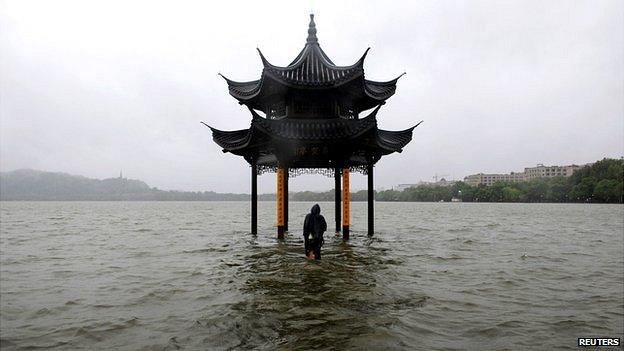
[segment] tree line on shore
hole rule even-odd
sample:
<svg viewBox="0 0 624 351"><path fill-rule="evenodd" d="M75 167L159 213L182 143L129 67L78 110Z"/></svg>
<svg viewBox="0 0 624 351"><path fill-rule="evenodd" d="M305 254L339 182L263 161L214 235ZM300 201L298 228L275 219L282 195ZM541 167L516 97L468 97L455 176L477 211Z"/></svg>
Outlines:
<svg viewBox="0 0 624 351"><path fill-rule="evenodd" d="M490 186L481 185L477 186L472 186L463 182L457 182L451 186L440 186L424 185L408 188L402 191L392 190L383 190L375 193L375 201L436 202L458 200L465 202L522 202L533 203L542 202L565 203L571 202L588 203L623 203L624 169L624 159L604 159L589 166L583 167L569 177L541 178L523 182L497 182ZM328 191L322 193L308 192L290 193L290 199L297 201L334 201L334 191ZM367 201L367 192L363 190L351 194L351 201Z"/></svg>
<svg viewBox="0 0 624 351"><path fill-rule="evenodd" d="M450 201L454 198L466 202L542 202L565 203L569 202L592 203L623 203L624 171L624 159L604 159L589 166L584 167L578 170L570 177L541 178L523 182L497 182L490 186L471 186L463 182L458 182L451 186L421 186L409 188L403 191L388 190L377 192L376 201Z"/></svg>

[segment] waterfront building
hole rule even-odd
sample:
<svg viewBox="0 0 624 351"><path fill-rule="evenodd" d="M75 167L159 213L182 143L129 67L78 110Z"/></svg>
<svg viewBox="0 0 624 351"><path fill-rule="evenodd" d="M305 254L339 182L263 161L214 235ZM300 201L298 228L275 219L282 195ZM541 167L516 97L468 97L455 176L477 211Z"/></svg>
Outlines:
<svg viewBox="0 0 624 351"><path fill-rule="evenodd" d="M525 179L530 180L538 178L550 178L560 176L567 177L571 176L574 172L582 167L578 165L556 166L544 166L543 164L539 164L535 167L526 168L524 169Z"/></svg>
<svg viewBox="0 0 624 351"><path fill-rule="evenodd" d="M539 164L535 167L528 167L524 169L524 172L512 172L508 174L488 174L480 173L467 176L464 178L464 182L472 186L484 185L489 186L497 182L509 182L511 183L527 181L540 178L567 177L571 176L575 171L587 165L545 166L543 164Z"/></svg>
<svg viewBox="0 0 624 351"><path fill-rule="evenodd" d="M307 40L302 50L287 67L272 65L258 49L263 68L260 79L251 81L239 82L223 77L227 83L230 95L243 105L247 106L251 115L250 127L242 130L224 131L211 127L213 140L226 152L242 157L251 165L251 233L257 233L257 175L273 171L277 176L277 237L282 238L288 229L288 178L304 173L312 173L335 177L335 204L336 232L340 231L341 217L343 239L349 239L349 176L351 172L360 172L368 176L368 234L372 236L374 227L373 214L374 208L373 167L383 156L401 151L411 141L413 130L418 124L402 131L390 131L379 129L377 125L377 115L380 109L395 92L398 78L383 82L369 80L364 78L364 62L368 50L351 66L337 66L320 47L313 15L310 15ZM360 117L361 112L371 110L366 117Z"/></svg>
<svg viewBox="0 0 624 351"><path fill-rule="evenodd" d="M524 173L512 172L508 174L488 174L480 173L468 176L464 178L464 182L472 186L477 186L481 184L488 186L492 185L496 182L521 182L525 180Z"/></svg>

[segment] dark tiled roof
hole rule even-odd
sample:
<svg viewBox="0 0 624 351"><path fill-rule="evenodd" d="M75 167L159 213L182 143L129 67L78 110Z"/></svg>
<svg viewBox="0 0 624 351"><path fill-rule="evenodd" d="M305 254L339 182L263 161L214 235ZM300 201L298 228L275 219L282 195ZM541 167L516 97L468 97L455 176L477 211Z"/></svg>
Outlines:
<svg viewBox="0 0 624 351"><path fill-rule="evenodd" d="M401 131L390 131L378 129L377 132L377 141L378 145L390 151L395 152L401 152L404 147L412 140L413 131L422 121L415 126L405 130Z"/></svg>
<svg viewBox="0 0 624 351"><path fill-rule="evenodd" d="M356 137L377 127L376 115L381 107L381 104L367 116L362 119L347 119L341 118L319 119L301 119L287 118L275 120L267 119L260 116L252 109L250 109L253 116L252 123L252 129L256 128L273 137L288 139L314 141L342 140Z"/></svg>
<svg viewBox="0 0 624 351"><path fill-rule="evenodd" d="M395 93L396 89L396 84L399 78L406 74L404 73L399 76L391 81L383 82L378 82L369 80L365 80L365 84L364 85L366 94L370 97L376 100L382 101L386 100L391 97Z"/></svg>
<svg viewBox="0 0 624 351"><path fill-rule="evenodd" d="M294 61L290 65L285 67L281 67L273 65L260 53L264 67L264 74L268 73L275 79L282 81L287 84L295 85L314 86L335 86L351 80L364 74L363 65L366 53L353 65L349 66L337 66L331 62L318 44L307 44Z"/></svg>
<svg viewBox="0 0 624 351"><path fill-rule="evenodd" d="M237 82L229 79L221 74L218 74L225 79L228 85L229 91L232 96L240 100L249 99L256 95L260 91L261 85L261 80L250 81L246 82Z"/></svg>
<svg viewBox="0 0 624 351"><path fill-rule="evenodd" d="M231 151L242 148L246 147L251 139L251 129L247 129L231 131L224 131L216 129L202 122L202 123L210 128L212 132L213 136L213 140L222 148L226 151Z"/></svg>
<svg viewBox="0 0 624 351"><path fill-rule="evenodd" d="M300 85L328 85L333 86L352 79L363 74L363 63L367 50L361 58L354 65L348 66L336 66L320 47L318 42L316 26L314 20L314 15L311 14L306 43L303 49L291 63L285 67L281 67L270 64L258 49L264 66L264 71L289 84Z"/></svg>
<svg viewBox="0 0 624 351"><path fill-rule="evenodd" d="M310 141L320 141L343 140L356 137L368 131L375 129L377 125L376 115L381 105L365 118L361 119L345 119L341 118L323 119L287 119L273 120L264 118L258 115L255 111L251 110L253 117L250 129L231 131L222 131L211 127L204 123L207 126L212 130L213 136L213 140L226 151L238 150L246 147L250 142L254 134L263 134L271 138Z"/></svg>
<svg viewBox="0 0 624 351"><path fill-rule="evenodd" d="M280 120L270 120L262 118L254 119L252 123L253 126L274 137L288 139L314 141L322 141L347 139L355 137L365 132L370 130L376 126L376 121L374 117L356 120L350 120L339 118L324 120L313 119L303 120L288 119Z"/></svg>
<svg viewBox="0 0 624 351"><path fill-rule="evenodd" d="M254 140L259 139L253 135L261 134L271 138L297 140L312 142L342 141L344 142L358 137L369 131L375 130L375 142L385 153L400 152L411 141L413 130L418 125L402 131L378 130L375 115L373 114L367 118L356 120L335 119L322 121L316 120L268 120L256 115L253 120L249 129L230 131L222 131L211 127L214 141L226 152L245 152L244 149Z"/></svg>

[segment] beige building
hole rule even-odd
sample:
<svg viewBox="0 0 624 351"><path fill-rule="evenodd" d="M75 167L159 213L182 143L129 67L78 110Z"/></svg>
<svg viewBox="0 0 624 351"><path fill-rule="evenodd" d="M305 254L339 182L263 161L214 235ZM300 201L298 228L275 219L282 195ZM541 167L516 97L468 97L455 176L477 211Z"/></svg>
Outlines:
<svg viewBox="0 0 624 351"><path fill-rule="evenodd" d="M581 168L582 166L575 165L561 166L544 166L543 164L539 164L535 167L525 168L524 172L526 180L530 180L538 178L550 178L560 176L567 177L572 176L573 172Z"/></svg>
<svg viewBox="0 0 624 351"><path fill-rule="evenodd" d="M464 178L464 182L472 186L477 186L481 184L488 186L490 186L496 182L520 182L540 178L549 178L561 176L564 177L569 177L577 170L585 166L574 165L560 166L544 166L543 164L539 164L535 167L531 167L525 168L523 173L516 172L512 172L509 174L486 174L480 173L468 176Z"/></svg>
<svg viewBox="0 0 624 351"><path fill-rule="evenodd" d="M473 175L470 175L464 178L464 182L472 186L477 186L481 184L488 186L492 185L496 182L521 182L525 180L525 175L522 173L513 172L509 174L485 174L481 173Z"/></svg>

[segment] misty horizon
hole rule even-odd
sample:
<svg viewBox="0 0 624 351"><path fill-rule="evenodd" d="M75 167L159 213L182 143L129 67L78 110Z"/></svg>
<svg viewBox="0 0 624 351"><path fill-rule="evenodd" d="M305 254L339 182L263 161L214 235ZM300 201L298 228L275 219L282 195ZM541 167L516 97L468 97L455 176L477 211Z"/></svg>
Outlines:
<svg viewBox="0 0 624 351"><path fill-rule="evenodd" d="M236 3L109 2L105 3L6 1L0 5L0 170L35 169L80 175L91 178L115 177L121 169L126 177L141 180L159 189L250 193L249 166L241 158L222 153L201 121L223 130L248 128L252 116L229 95L226 83L216 73L241 81L258 79L263 66L254 48L259 47L275 65L290 62L305 43L310 8L314 10L320 45L337 64L352 64L371 46L365 65L367 79L390 80L406 70L407 75L399 80L396 93L378 113L380 128L397 130L424 120L403 152L386 157L375 166L376 189L390 188L398 184L432 180L435 175L448 175L447 179L461 179L468 174L517 172L540 163L547 165L583 164L606 158L620 158L624 153L624 3L617 1L551 2L527 1L495 2L481 1L442 3L311 2L312 7L289 2L257 3ZM290 191L332 189L333 179L317 175L304 175L291 179ZM259 176L259 192L275 192L274 174ZM353 174L352 189L365 189L366 176Z"/></svg>
<svg viewBox="0 0 624 351"><path fill-rule="evenodd" d="M22 168L8 171L0 171L3 173L8 173L24 171L32 171L37 172L62 174L100 180L115 179L121 178L129 180L134 180L145 181L142 179L133 177L124 173L121 169L117 175L100 178L94 178L79 174L74 174L62 171L52 171L28 168ZM151 187L166 191L214 192L221 193L227 193L250 194L250 192L221 192L211 188L201 189L182 189L160 188L152 185L146 182ZM392 189L400 185L424 183L435 183L436 179L420 179L409 183L392 184L389 186L378 186L376 190L383 190ZM296 191L314 191L316 192L333 191L333 187L329 186L328 187L315 189L303 189L291 190L291 192ZM455 178L444 175L436 175L439 180L444 179L448 181L464 181L465 177ZM321 177L331 179L322 175L313 175L304 174L290 177L291 180L301 177ZM265 173L258 176L259 179L271 177L272 173ZM582 164L578 163L573 163L569 165L583 166L595 162L594 161ZM366 190L366 187L357 187L350 189L354 191ZM275 194L275 189L266 191L259 194ZM520 171L507 171L506 174L524 171L524 168ZM566 165L544 165L547 166L568 166ZM353 173L357 176L363 176L357 173ZM488 174L489 172L478 172ZM539 164L526 167L533 167Z"/></svg>

